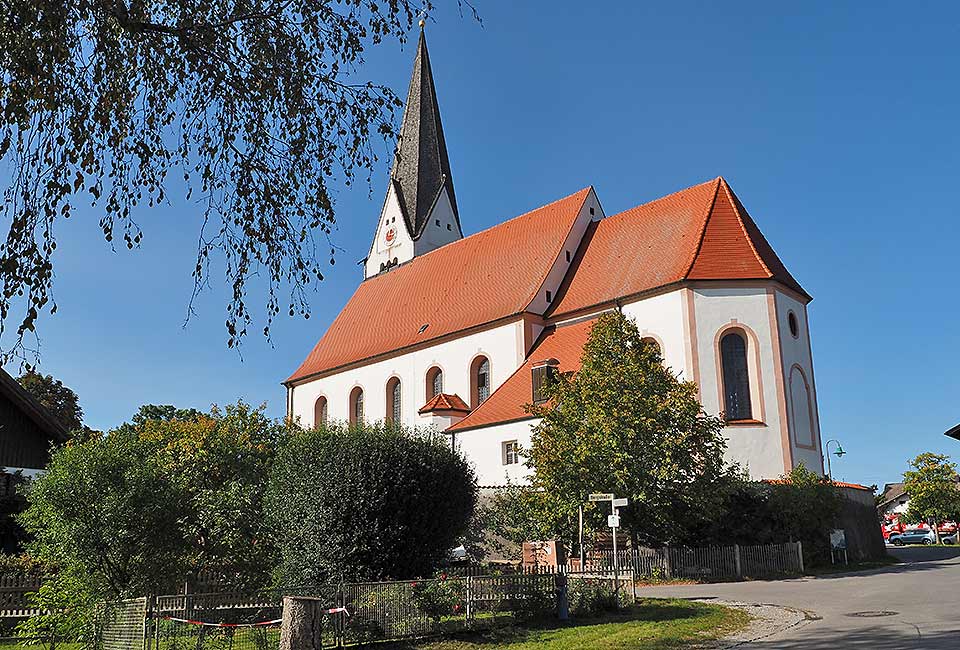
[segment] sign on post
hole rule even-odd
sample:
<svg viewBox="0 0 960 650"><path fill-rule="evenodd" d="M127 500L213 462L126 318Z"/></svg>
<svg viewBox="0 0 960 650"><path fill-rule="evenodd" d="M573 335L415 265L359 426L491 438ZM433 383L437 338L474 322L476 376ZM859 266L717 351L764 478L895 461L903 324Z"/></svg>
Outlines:
<svg viewBox="0 0 960 650"><path fill-rule="evenodd" d="M616 508L622 507L626 507L629 502L628 498L617 498L613 500L613 506Z"/></svg>
<svg viewBox="0 0 960 650"><path fill-rule="evenodd" d="M614 501L614 494L610 493L594 493L589 495L588 500L591 502Z"/></svg>
<svg viewBox="0 0 960 650"><path fill-rule="evenodd" d="M613 515L608 515L607 519L607 523L608 527L614 528L618 528L620 525L620 517L617 513Z"/></svg>

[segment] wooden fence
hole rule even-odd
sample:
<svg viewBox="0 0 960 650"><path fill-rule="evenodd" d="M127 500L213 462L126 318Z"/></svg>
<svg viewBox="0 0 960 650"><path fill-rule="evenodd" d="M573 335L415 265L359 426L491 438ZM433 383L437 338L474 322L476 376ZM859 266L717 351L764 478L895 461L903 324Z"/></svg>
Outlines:
<svg viewBox="0 0 960 650"><path fill-rule="evenodd" d="M0 575L0 618L26 618L42 613L39 609L33 608L30 602L29 594L37 591L40 586L40 578L36 576L17 574L11 575Z"/></svg>

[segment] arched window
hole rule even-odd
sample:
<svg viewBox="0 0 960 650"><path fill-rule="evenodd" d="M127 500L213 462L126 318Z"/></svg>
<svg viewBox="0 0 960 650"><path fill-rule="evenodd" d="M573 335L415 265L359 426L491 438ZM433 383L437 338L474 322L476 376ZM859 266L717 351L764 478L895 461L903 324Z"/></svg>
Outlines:
<svg viewBox="0 0 960 650"><path fill-rule="evenodd" d="M648 337L641 338L641 342L649 346L662 358L662 350L657 340L652 337Z"/></svg>
<svg viewBox="0 0 960 650"><path fill-rule="evenodd" d="M350 424L362 424L364 420L364 397L362 388L358 386L353 388L350 394L349 407L349 420Z"/></svg>
<svg viewBox="0 0 960 650"><path fill-rule="evenodd" d="M387 403L386 416L389 423L400 423L401 419L401 383L398 377L393 377L387 382L386 391L386 405Z"/></svg>
<svg viewBox="0 0 960 650"><path fill-rule="evenodd" d="M720 341L720 347L722 370L722 378L724 387L725 417L726 421L747 420L752 419L752 413L750 393L750 384L747 355L747 342L745 336L737 331L731 331L723 335Z"/></svg>
<svg viewBox="0 0 960 650"><path fill-rule="evenodd" d="M328 419L328 415L327 398L324 396L320 396L315 403L315 416L314 425L315 427L326 426Z"/></svg>
<svg viewBox="0 0 960 650"><path fill-rule="evenodd" d="M426 380L426 395L428 400L443 392L443 372L439 367L434 366L427 371Z"/></svg>
<svg viewBox="0 0 960 650"><path fill-rule="evenodd" d="M484 356L479 356L473 360L470 371L471 381L471 407L475 408L485 401L489 397L490 391L490 367L489 360Z"/></svg>

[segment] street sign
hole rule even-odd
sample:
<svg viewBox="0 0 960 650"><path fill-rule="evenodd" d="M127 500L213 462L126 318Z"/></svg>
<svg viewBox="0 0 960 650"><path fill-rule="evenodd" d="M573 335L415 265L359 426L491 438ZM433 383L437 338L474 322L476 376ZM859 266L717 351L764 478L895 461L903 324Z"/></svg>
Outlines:
<svg viewBox="0 0 960 650"><path fill-rule="evenodd" d="M614 501L614 493L593 493L595 494L590 494L588 498L589 502Z"/></svg>
<svg viewBox="0 0 960 650"><path fill-rule="evenodd" d="M613 506L617 508L627 506L629 502L627 498L618 498L613 500Z"/></svg>
<svg viewBox="0 0 960 650"><path fill-rule="evenodd" d="M608 515L607 521L607 525L612 528L618 528L620 525L620 515Z"/></svg>

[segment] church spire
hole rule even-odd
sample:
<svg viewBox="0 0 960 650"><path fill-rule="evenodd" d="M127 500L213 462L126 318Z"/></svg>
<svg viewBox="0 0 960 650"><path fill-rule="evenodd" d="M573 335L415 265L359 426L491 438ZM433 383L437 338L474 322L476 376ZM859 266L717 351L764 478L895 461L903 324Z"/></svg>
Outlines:
<svg viewBox="0 0 960 650"><path fill-rule="evenodd" d="M427 223L430 213L442 190L446 188L458 230L459 221L450 166L441 121L436 91L422 21L420 35L397 148L391 173L391 180L396 186L404 216L410 235L415 239L419 239Z"/></svg>
<svg viewBox="0 0 960 650"><path fill-rule="evenodd" d="M434 81L422 23L405 109L386 196L375 238L365 262L365 277L369 278L462 237L462 233Z"/></svg>

